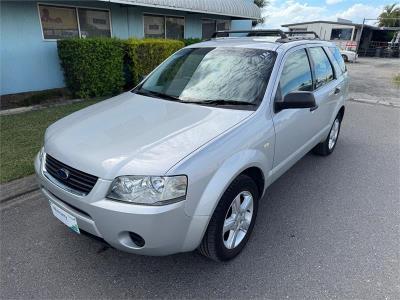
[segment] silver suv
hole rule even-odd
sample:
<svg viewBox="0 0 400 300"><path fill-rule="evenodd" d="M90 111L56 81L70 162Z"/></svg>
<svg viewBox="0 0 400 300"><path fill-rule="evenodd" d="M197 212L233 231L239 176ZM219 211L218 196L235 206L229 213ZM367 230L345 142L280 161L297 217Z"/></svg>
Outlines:
<svg viewBox="0 0 400 300"><path fill-rule="evenodd" d="M228 37L229 32L205 42L189 46L171 56L151 73L133 90L74 113L56 122L47 129L43 148L34 161L42 192L48 198L53 215L77 233L86 233L102 239L113 247L132 253L148 255L165 255L198 249L204 255L218 261L232 259L245 247L253 229L259 204L268 186L311 150L318 155L329 155L335 149L344 113L348 87L348 77L345 65L337 47L329 42L299 37L292 37L279 31L251 31L244 37Z"/></svg>

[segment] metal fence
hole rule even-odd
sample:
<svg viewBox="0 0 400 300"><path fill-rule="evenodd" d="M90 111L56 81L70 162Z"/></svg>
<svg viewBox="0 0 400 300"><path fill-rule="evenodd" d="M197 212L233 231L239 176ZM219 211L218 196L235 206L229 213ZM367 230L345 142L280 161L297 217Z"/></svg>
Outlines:
<svg viewBox="0 0 400 300"><path fill-rule="evenodd" d="M358 53L359 56L372 57L392 57L399 58L399 47L391 47L389 42L371 41L366 45L359 46ZM334 42L337 45L339 49L352 51L356 51L357 47L357 41L343 41L333 40L330 42Z"/></svg>
<svg viewBox="0 0 400 300"><path fill-rule="evenodd" d="M390 47L389 42L384 42L370 41L366 47L359 47L358 52L359 56L374 57L394 57L399 58L399 48L394 48Z"/></svg>

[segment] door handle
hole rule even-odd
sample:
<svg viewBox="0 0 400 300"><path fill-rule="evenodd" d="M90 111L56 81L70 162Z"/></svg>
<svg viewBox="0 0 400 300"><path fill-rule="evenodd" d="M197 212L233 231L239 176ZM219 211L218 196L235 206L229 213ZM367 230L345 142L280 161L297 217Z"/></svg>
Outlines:
<svg viewBox="0 0 400 300"><path fill-rule="evenodd" d="M334 91L335 96L336 95L340 93L341 91L340 87L336 87Z"/></svg>

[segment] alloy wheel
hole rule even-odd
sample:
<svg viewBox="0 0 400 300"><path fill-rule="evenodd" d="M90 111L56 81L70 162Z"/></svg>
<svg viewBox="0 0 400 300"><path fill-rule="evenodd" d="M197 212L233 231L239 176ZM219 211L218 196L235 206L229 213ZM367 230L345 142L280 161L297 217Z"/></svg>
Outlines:
<svg viewBox="0 0 400 300"><path fill-rule="evenodd" d="M332 150L334 147L336 143L338 137L340 125L340 122L338 118L336 118L332 127L329 135L329 139L328 144L329 150Z"/></svg>
<svg viewBox="0 0 400 300"><path fill-rule="evenodd" d="M254 209L253 197L251 193L247 191L242 191L235 197L231 204L225 217L222 235L224 244L227 249L233 249L238 246L245 237L247 233L253 217L253 207Z"/></svg>

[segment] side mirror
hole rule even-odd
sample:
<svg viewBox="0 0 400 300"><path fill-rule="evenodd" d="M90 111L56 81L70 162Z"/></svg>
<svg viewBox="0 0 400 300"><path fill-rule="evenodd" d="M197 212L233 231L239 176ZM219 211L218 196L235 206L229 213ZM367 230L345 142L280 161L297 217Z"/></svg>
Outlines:
<svg viewBox="0 0 400 300"><path fill-rule="evenodd" d="M282 101L279 101L275 102L275 107L277 110L292 109L301 108L305 108L316 109L317 107L314 96L312 92L304 91L295 91L288 94L284 97Z"/></svg>

